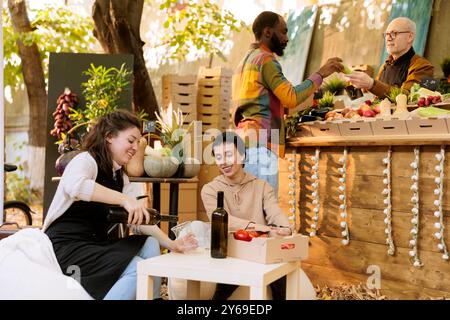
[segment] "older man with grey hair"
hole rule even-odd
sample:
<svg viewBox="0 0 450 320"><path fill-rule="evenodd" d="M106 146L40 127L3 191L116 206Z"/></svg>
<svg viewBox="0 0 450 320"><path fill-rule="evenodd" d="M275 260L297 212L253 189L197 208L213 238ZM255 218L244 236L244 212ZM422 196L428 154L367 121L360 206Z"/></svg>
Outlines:
<svg viewBox="0 0 450 320"><path fill-rule="evenodd" d="M416 35L416 26L415 22L405 17L399 17L390 22L385 33L383 33L387 51L389 55L387 59L380 69L379 73L375 79L363 72L355 71L348 75L349 79L355 87L368 90L378 97L384 98L390 91L393 85L400 88L407 94L415 83L420 83L423 77L432 77L434 68L430 62L424 58L416 54L412 46Z"/></svg>

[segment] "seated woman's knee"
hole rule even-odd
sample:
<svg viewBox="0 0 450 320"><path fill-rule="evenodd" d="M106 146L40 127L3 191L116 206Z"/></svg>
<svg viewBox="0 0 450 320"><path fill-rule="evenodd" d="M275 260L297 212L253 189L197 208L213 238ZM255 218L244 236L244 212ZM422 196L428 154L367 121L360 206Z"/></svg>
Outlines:
<svg viewBox="0 0 450 320"><path fill-rule="evenodd" d="M138 254L138 256L143 257L141 258L145 259L160 255L160 246L158 241L153 237L149 236Z"/></svg>

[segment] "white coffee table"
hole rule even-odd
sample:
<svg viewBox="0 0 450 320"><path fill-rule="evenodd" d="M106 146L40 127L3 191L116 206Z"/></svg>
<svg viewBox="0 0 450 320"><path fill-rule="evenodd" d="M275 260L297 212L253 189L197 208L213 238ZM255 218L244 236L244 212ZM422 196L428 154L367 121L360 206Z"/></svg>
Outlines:
<svg viewBox="0 0 450 320"><path fill-rule="evenodd" d="M192 300L199 299L200 295L200 282L203 281L217 283L224 283L250 287L250 300L263 300L267 299L267 286L276 280L286 275L287 276L286 287L286 298L289 300L297 300L299 293L300 261L286 263L268 264L262 264L234 258L228 257L224 259L217 259L211 258L209 250L198 251L185 254L173 253L165 254L138 262L137 267L137 299L141 300L148 299L153 299L153 276L186 279L187 281L187 298Z"/></svg>

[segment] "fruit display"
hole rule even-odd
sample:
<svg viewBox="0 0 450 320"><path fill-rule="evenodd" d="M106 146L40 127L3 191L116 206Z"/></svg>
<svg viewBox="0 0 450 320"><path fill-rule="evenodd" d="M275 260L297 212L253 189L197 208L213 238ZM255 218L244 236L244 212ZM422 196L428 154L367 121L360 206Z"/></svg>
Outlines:
<svg viewBox="0 0 450 320"><path fill-rule="evenodd" d="M432 95L425 97L420 97L417 102L418 107L424 107L442 102L441 96L430 96Z"/></svg>
<svg viewBox="0 0 450 320"><path fill-rule="evenodd" d="M268 234L263 232L257 231L253 231L241 229L240 229L233 233L233 235L234 239L248 242L252 241L253 238L263 237L267 237L269 235Z"/></svg>
<svg viewBox="0 0 450 320"><path fill-rule="evenodd" d="M72 109L76 108L78 102L78 98L76 94L72 92L69 88L66 88L64 92L58 97L57 101L57 105L55 110L52 115L53 115L55 121L54 124L54 128L50 132L51 135L56 137L60 140L63 139L63 134L66 134L74 126L69 116Z"/></svg>

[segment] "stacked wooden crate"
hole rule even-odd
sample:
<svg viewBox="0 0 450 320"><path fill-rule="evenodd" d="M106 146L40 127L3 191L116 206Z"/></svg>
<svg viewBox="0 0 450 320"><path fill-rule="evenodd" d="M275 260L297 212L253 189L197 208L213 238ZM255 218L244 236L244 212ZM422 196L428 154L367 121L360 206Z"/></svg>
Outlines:
<svg viewBox="0 0 450 320"><path fill-rule="evenodd" d="M162 81L163 109L166 110L171 107L175 111L179 108L185 117L184 123L187 124L194 120L197 120L197 79L196 75L188 75L182 76L171 74L164 75Z"/></svg>
<svg viewBox="0 0 450 320"><path fill-rule="evenodd" d="M210 68L200 67L198 75L198 93L197 100L198 120L202 121L202 129L203 137L202 148L204 159L198 177L198 193L197 197L198 219L208 221L204 207L201 198L201 190L205 184L211 181L220 174L219 170L212 159L208 162L205 156L211 156L211 145L214 137L221 131L225 131L229 126L231 99L231 86L232 70L221 67Z"/></svg>
<svg viewBox="0 0 450 320"><path fill-rule="evenodd" d="M217 129L223 132L229 125L231 98L231 81L232 73L231 69L224 68L220 67L210 68L201 67L199 70L198 79L198 93L197 100L198 120L202 121L202 131L205 132L210 129Z"/></svg>
<svg viewBox="0 0 450 320"><path fill-rule="evenodd" d="M163 110L167 112L170 108L174 111L180 109L185 117L184 124L186 126L192 121L197 120L197 75L185 75L183 76L171 74L163 75L162 84L163 82L162 91ZM179 184L179 195L178 212L179 218L178 223L195 220L197 219L197 202L191 200L196 198L198 187L197 183ZM165 214L169 214L169 184L161 184L161 212ZM168 231L168 223L164 222L161 225L161 229L167 233Z"/></svg>

